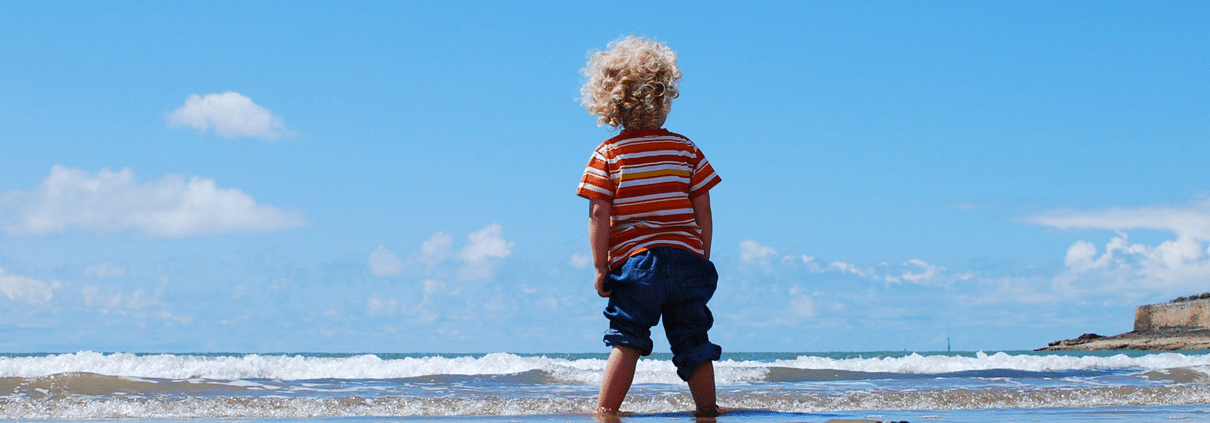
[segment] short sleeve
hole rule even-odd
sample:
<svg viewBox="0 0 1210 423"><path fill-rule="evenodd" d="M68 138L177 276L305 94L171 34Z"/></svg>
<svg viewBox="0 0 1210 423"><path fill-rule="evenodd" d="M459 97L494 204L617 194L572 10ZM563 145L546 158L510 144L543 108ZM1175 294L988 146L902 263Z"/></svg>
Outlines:
<svg viewBox="0 0 1210 423"><path fill-rule="evenodd" d="M694 152L696 159L690 183L690 190L689 194L690 198L695 198L700 195L707 192L716 185L721 182L721 178L715 172L713 168L702 152L694 145Z"/></svg>
<svg viewBox="0 0 1210 423"><path fill-rule="evenodd" d="M615 190L615 186L609 176L609 162L600 148L594 152L587 165L581 179L576 192L577 195L585 198L606 201L612 201Z"/></svg>

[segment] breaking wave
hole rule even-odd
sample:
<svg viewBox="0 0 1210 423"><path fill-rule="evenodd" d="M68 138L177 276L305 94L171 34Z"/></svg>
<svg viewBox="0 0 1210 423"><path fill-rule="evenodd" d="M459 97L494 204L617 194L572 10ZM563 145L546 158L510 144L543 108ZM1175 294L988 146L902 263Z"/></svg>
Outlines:
<svg viewBox="0 0 1210 423"><path fill-rule="evenodd" d="M0 356L0 419L341 417L352 416L523 415L591 412L606 356L593 354L529 355L498 353L480 355L184 354L85 353ZM849 410L921 410L1210 404L1210 356L1199 354L1054 354L1001 352L964 354L732 354L716 364L720 404L728 407L798 413ZM625 407L652 414L690 409L692 401L667 357L640 360L632 393Z"/></svg>

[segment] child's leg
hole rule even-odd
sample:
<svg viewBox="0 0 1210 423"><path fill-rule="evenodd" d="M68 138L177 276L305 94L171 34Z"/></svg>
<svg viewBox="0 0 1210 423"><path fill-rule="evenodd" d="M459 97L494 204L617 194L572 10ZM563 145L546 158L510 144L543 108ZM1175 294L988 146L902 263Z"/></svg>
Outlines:
<svg viewBox="0 0 1210 423"><path fill-rule="evenodd" d="M696 405L696 414L700 417L712 417L718 414L719 411L716 402L716 398L715 379L712 361L705 361L694 369L688 381L689 386Z"/></svg>
<svg viewBox="0 0 1210 423"><path fill-rule="evenodd" d="M606 365L600 390L597 412L607 414L617 413L632 383L637 363L640 353L637 349L623 346L614 346ZM711 370L711 388L713 388L713 374Z"/></svg>

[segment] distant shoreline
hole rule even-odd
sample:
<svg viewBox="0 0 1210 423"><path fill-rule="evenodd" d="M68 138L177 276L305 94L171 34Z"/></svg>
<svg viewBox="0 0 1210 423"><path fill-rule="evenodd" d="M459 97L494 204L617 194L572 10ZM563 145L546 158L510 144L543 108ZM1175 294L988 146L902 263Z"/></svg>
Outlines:
<svg viewBox="0 0 1210 423"><path fill-rule="evenodd" d="M1046 347L1037 349L1034 351L1081 351L1104 350L1147 350L1170 351L1201 350L1210 350L1210 328L1189 326L1185 327L1170 327L1145 331L1134 331L1112 336L1102 336L1095 334L1085 334L1077 338L1052 342Z"/></svg>

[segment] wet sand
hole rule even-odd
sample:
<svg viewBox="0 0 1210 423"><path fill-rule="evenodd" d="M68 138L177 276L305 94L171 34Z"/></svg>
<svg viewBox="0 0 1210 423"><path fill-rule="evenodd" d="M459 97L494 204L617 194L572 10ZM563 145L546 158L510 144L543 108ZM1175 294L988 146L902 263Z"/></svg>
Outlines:
<svg viewBox="0 0 1210 423"><path fill-rule="evenodd" d="M690 413L646 413L626 414L615 420L601 420L596 416L585 414L558 414L515 416L428 416L406 417L352 417L288 419L272 418L239 420L250 423L353 423L406 422L472 423L599 423L603 421L622 423L837 423L907 422L922 423L928 422L973 423L1027 421L1041 423L1093 422L1116 423L1165 423L1173 420L1194 421L1206 421L1209 406L1191 406L1111 407L1077 408L955 410L907 410L828 412L822 413L785 413L762 410L739 410L713 418L696 418ZM150 423L217 423L229 421L222 419L149 419L144 421Z"/></svg>

